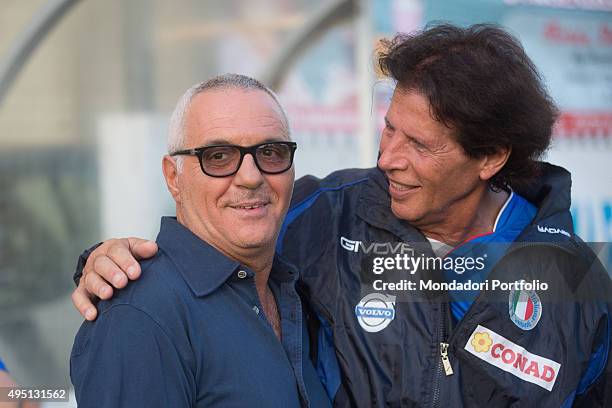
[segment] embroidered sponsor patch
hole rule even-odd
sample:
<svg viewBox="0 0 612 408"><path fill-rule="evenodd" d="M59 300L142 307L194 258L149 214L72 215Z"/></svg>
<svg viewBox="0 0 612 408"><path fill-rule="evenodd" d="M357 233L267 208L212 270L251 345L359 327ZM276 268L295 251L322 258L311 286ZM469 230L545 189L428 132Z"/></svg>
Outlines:
<svg viewBox="0 0 612 408"><path fill-rule="evenodd" d="M509 312L510 318L515 325L523 330L531 330L536 326L539 321L542 314L542 304L539 297L535 291L531 290L511 290L509 296Z"/></svg>
<svg viewBox="0 0 612 408"><path fill-rule="evenodd" d="M525 349L502 336L483 326L478 325L463 348L473 355L523 380L537 385L549 391L551 391L558 376L561 365L554 361L529 352Z"/></svg>
<svg viewBox="0 0 612 408"><path fill-rule="evenodd" d="M561 234L568 237L571 237L570 233L562 229L558 228L543 226L537 225L537 228L538 232L552 234Z"/></svg>
<svg viewBox="0 0 612 408"><path fill-rule="evenodd" d="M366 332L379 332L388 326L395 316L394 306L396 297L377 293L371 293L362 298L355 308L355 314L360 325Z"/></svg>

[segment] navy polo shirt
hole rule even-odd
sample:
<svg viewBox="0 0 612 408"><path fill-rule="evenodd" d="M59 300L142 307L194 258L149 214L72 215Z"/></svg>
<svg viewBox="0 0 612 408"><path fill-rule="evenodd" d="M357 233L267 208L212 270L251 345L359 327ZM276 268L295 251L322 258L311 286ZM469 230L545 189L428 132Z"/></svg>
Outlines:
<svg viewBox="0 0 612 408"><path fill-rule="evenodd" d="M95 322L84 322L76 336L70 360L71 376L79 407L234 407L255 406L268 407L331 406L309 358L309 343L300 300L295 288L298 274L293 267L276 257L270 275L269 284L276 298L281 321L282 342L278 340L264 313L257 294L252 271L225 256L178 223L175 218L163 217L157 241L159 250L156 256L141 263L143 272L141 278L118 291L111 300L98 303L99 316Z"/></svg>

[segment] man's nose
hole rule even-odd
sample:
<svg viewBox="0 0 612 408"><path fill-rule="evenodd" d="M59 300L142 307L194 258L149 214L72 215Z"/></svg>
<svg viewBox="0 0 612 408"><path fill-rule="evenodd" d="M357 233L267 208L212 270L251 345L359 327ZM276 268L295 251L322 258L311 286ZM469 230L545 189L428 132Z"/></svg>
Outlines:
<svg viewBox="0 0 612 408"><path fill-rule="evenodd" d="M250 154L245 154L242 161L241 165L237 172L234 176L234 183L240 186L252 189L259 187L264 181L263 175L258 168L252 155Z"/></svg>
<svg viewBox="0 0 612 408"><path fill-rule="evenodd" d="M409 165L406 148L407 147L395 140L391 140L384 144L381 143L379 152L378 167L384 171L401 170L405 170Z"/></svg>

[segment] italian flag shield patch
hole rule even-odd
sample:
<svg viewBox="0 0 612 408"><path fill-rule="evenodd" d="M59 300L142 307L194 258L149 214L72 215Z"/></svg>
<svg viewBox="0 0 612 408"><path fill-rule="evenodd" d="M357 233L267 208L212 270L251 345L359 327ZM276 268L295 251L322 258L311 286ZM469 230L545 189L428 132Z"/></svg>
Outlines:
<svg viewBox="0 0 612 408"><path fill-rule="evenodd" d="M509 314L512 321L520 328L524 330L532 330L538 323L542 313L542 305L539 297L535 291L521 290L514 290L510 292L509 299Z"/></svg>

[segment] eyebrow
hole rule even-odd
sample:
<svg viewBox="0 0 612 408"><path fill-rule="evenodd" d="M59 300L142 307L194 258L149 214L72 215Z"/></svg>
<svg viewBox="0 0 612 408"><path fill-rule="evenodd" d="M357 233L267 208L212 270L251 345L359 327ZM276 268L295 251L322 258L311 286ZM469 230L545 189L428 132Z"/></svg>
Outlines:
<svg viewBox="0 0 612 408"><path fill-rule="evenodd" d="M203 147L214 145L236 145L236 144L227 139L221 138L217 138L210 141L203 145ZM260 142L256 143L257 144L273 142L282 141L289 141L288 137L278 136L276 137L269 137Z"/></svg>
<svg viewBox="0 0 612 408"><path fill-rule="evenodd" d="M414 136L410 134L405 133L404 131L400 129L396 129L390 122L386 116L385 115L384 119L386 126L398 131L407 138L423 146L428 147L429 145L427 142Z"/></svg>

